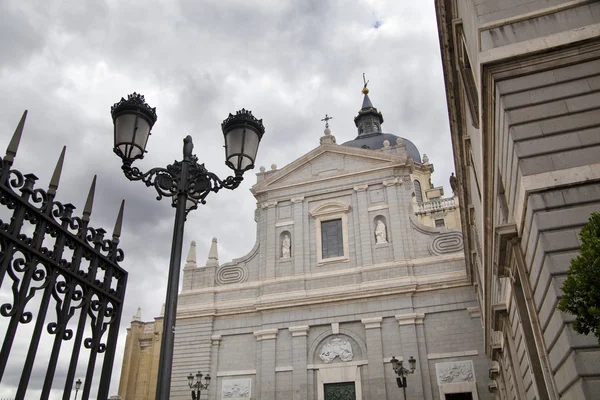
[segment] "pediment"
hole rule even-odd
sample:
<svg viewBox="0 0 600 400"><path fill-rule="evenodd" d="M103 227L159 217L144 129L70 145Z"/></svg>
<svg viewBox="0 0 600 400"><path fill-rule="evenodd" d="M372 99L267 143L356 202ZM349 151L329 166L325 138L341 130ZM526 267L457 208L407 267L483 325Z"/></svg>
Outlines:
<svg viewBox="0 0 600 400"><path fill-rule="evenodd" d="M316 181L333 177L338 177L348 174L404 165L406 160L397 155L336 145L322 145L272 174L267 178L254 186L252 190L255 194L277 188Z"/></svg>

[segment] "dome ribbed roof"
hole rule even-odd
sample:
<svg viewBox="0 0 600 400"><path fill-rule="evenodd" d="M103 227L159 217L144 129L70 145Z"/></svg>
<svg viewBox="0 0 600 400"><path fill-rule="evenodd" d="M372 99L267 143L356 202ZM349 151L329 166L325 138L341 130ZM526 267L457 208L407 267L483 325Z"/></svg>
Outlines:
<svg viewBox="0 0 600 400"><path fill-rule="evenodd" d="M344 146L359 148L364 148L374 150L382 149L384 146L383 141L388 140L391 146L395 145L398 138L402 140L406 146L407 156L411 157L415 162L422 163L419 149L408 139L388 133L373 133L369 134L358 135L354 140L348 141L342 144Z"/></svg>

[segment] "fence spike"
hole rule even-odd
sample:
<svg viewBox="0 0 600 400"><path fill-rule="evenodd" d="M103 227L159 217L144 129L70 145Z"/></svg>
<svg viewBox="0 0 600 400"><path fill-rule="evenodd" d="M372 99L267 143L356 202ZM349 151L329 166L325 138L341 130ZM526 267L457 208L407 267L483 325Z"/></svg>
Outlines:
<svg viewBox="0 0 600 400"><path fill-rule="evenodd" d="M25 122L28 111L25 110L19 123L15 131L7 148L6 153L4 160L11 163L13 162L17 152Z"/></svg>
<svg viewBox="0 0 600 400"><path fill-rule="evenodd" d="M50 182L49 187L48 194L56 194L56 191L58 188L59 183L65 156L66 147L64 145L60 155Z"/></svg>
<svg viewBox="0 0 600 400"><path fill-rule="evenodd" d="M95 190L97 175L94 175L94 176L89 192L83 211L83 219L89 222L89 218L92 212L93 202L94 198Z"/></svg>
<svg viewBox="0 0 600 400"><path fill-rule="evenodd" d="M121 204L116 222L114 227L113 234L113 239L117 239L120 237L121 233L122 226L123 220L123 216L125 200L123 199Z"/></svg>

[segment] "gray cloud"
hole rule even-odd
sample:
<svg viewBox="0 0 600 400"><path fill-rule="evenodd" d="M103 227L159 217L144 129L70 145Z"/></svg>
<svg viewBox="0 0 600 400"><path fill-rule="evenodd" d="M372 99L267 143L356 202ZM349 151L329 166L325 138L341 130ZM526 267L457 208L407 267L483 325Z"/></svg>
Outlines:
<svg viewBox="0 0 600 400"><path fill-rule="evenodd" d="M370 79L371 99L385 117L384 130L412 140L435 165L434 184L446 186L453 165L435 19L432 2L312 1L284 2L272 0L255 3L243 1L107 1L63 2L54 0L31 2L12 0L0 2L0 145L5 147L24 109L30 110L15 166L23 172L36 172L40 187L46 187L63 144L68 148L58 199L75 204L80 214L94 173L99 177L91 225L112 231L121 198L126 200L125 219L121 244L127 256L122 266L130 273L111 391L117 393L126 328L137 307L142 307L144 321L158 315L165 295L174 211L167 198L157 203L155 192L139 182L128 182L121 172L119 160L112 152L113 129L109 111L112 104L132 91L142 92L159 113L145 159L135 163L142 170L165 165L181 158L183 136L193 135L196 153L208 169L223 177L227 176L220 123L229 113L245 107L263 120L267 130L259 151L257 165L282 167L316 147L322 134L324 113L334 116L330 125L340 144L357 136L353 118L361 104L362 72ZM212 236L218 237L221 264L246 254L254 245L256 228L253 217L256 202L249 191L256 178L250 171L239 189L209 195L206 204L190 215L186 224L184 258L191 240L198 241L198 264L204 265ZM14 395L15 379L5 379L0 385L0 397ZM33 397L43 378L36 366L31 386ZM61 358L56 381L63 381L66 366Z"/></svg>

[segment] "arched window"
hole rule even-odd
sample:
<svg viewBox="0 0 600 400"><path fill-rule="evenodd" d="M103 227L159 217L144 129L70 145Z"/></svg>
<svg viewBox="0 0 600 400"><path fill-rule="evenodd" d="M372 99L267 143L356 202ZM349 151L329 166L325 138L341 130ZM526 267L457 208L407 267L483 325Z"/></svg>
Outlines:
<svg viewBox="0 0 600 400"><path fill-rule="evenodd" d="M414 184L415 194L417 202L423 202L423 198L421 189L421 185L419 181L418 180L414 180Z"/></svg>

